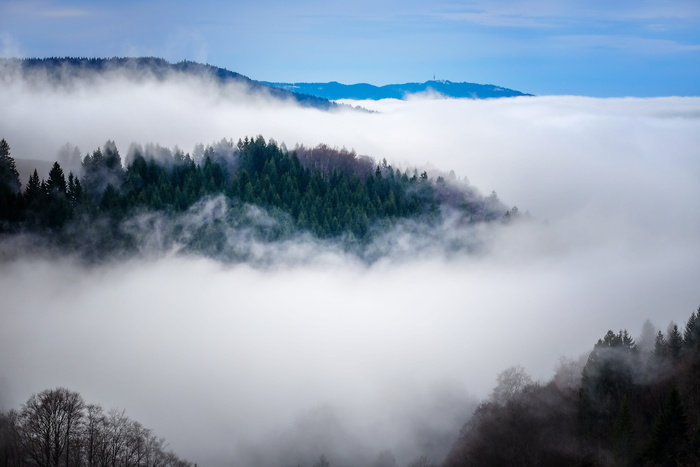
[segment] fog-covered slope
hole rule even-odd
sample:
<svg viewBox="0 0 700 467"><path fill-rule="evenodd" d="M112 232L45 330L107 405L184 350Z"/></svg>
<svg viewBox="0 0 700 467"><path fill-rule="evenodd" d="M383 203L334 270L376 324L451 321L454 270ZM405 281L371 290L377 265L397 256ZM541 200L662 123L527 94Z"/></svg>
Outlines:
<svg viewBox="0 0 700 467"><path fill-rule="evenodd" d="M0 59L0 77L7 79L7 75L18 72L25 78L39 76L57 84L69 85L79 80L93 80L101 75L117 73L121 73L133 80L140 80L154 77L160 80L165 80L174 75L209 78L220 84L229 84L233 83L245 85L253 93L263 93L281 100L293 100L301 105L323 109L330 109L338 106L324 98L298 92L294 92L266 85L235 72L220 67L189 61L171 63L163 59L154 57L92 58L63 57L57 58Z"/></svg>

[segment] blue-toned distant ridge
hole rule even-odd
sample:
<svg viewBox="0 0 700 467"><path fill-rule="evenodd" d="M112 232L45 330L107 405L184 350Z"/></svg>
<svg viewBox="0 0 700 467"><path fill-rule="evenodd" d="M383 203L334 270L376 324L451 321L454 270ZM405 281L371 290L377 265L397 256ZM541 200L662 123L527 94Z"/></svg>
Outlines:
<svg viewBox="0 0 700 467"><path fill-rule="evenodd" d="M290 91L333 100L341 99L376 100L388 98L404 99L411 94L435 92L445 97L482 99L491 98L526 96L532 95L494 85L463 82L454 82L442 80L431 80L423 83L392 84L383 86L376 86L366 83L347 85L336 82L322 83L282 83L261 81L261 83Z"/></svg>

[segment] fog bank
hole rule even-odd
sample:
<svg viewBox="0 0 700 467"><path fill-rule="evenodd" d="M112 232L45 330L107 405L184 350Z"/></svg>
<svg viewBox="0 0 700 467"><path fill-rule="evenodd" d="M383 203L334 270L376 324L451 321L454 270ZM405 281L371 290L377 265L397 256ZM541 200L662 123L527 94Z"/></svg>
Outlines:
<svg viewBox="0 0 700 467"><path fill-rule="evenodd" d="M596 99L577 97L537 97L481 101L425 99L358 103L378 113L343 111L329 113L245 96L242 92L203 88L189 80L134 85L119 79L72 90L31 92L19 82L0 89L0 136L8 140L14 157L52 160L67 141L86 153L113 139L124 156L131 142L153 142L190 151L196 143L261 134L293 148L295 144L343 146L396 165L453 170L483 192L497 191L502 200L532 213L534 222L473 230L490 248L481 254L434 255L428 246L411 246L368 267L334 249L298 242L304 262L284 261L276 267L233 266L174 253L86 268L68 258L46 259L36 255L4 262L0 271L3 324L0 331L1 405L16 408L33 392L64 385L107 407L119 407L166 439L177 453L205 465L228 465L223 461L236 458L251 466L259 451L294 464L326 454L334 466L355 457L371 462L381 450L391 449L401 465L421 454L437 456L441 448L426 448L425 439L442 439L466 420L474 398L487 395L501 369L520 363L537 381L549 378L560 356L587 353L608 329L628 328L635 337L647 317L663 330L671 319L681 323L700 303L697 282L700 275L700 218L695 211L700 194L700 98ZM289 454L293 444L309 446L309 452ZM324 441L320 433L338 433Z"/></svg>

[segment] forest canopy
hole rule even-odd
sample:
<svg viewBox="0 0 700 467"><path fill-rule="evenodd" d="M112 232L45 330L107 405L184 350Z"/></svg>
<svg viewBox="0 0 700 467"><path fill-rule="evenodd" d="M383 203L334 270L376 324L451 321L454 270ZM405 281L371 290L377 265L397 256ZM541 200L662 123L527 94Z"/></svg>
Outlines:
<svg viewBox="0 0 700 467"><path fill-rule="evenodd" d="M596 343L587 358L580 362L562 359L553 379L545 384L533 382L520 366L511 367L500 374L491 398L483 402L463 428L459 438L444 463L443 467L457 467L487 465L529 465L550 466L573 465L626 466L696 466L700 460L700 309L691 314L684 327L671 322L665 334L647 321L637 341L625 329L614 333L611 329Z"/></svg>
<svg viewBox="0 0 700 467"><path fill-rule="evenodd" d="M199 145L194 156L152 145L144 147L133 145L124 159L112 141L84 156L77 173L66 173L57 160L44 180L35 170L23 186L20 181L7 141L2 140L0 218L0 230L7 236L21 233L34 235L49 240L52 246L78 254L88 260L95 260L113 253L129 255L143 247L144 240L153 229L161 229L160 249L177 248L229 261L250 259L232 232L260 242L286 241L302 235L340 245L345 250L371 261L367 246L383 232L400 225L427 229L449 216L457 216L460 226L495 221L507 222L518 214L517 208L508 211L494 193L485 198L467 184L458 182L454 174L432 178L425 172L394 169L385 159L379 164L369 157L320 145L314 148L298 147L294 151L258 136L237 141L227 140L206 147ZM453 248L472 247L466 243Z"/></svg>

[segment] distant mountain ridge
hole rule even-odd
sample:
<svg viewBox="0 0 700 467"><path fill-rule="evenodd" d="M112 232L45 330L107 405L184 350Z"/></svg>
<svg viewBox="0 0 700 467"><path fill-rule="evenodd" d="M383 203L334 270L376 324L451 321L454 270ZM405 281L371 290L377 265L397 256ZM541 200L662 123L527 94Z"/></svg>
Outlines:
<svg viewBox="0 0 700 467"><path fill-rule="evenodd" d="M44 78L57 83L65 81L87 78L94 74L116 71L124 72L130 77L136 79L148 76L163 80L175 72L188 75L212 77L221 84L240 83L245 85L254 92L265 92L274 98L296 101L299 105L327 110L339 106L324 98L269 86L227 69L191 61L171 63L164 59L155 57L125 57L103 58L54 57L50 58L29 58L25 59L9 58L0 58L0 78L5 74L18 71L26 78L38 71Z"/></svg>
<svg viewBox="0 0 700 467"><path fill-rule="evenodd" d="M293 92L301 93L333 100L341 99L374 100L389 98L404 99L409 95L420 93L435 92L446 97L479 99L524 96L532 95L515 90L489 84L480 84L464 82L454 82L443 80L432 80L421 83L392 84L383 86L376 86L364 83L348 85L334 81L327 83L283 83L260 81L264 84Z"/></svg>

